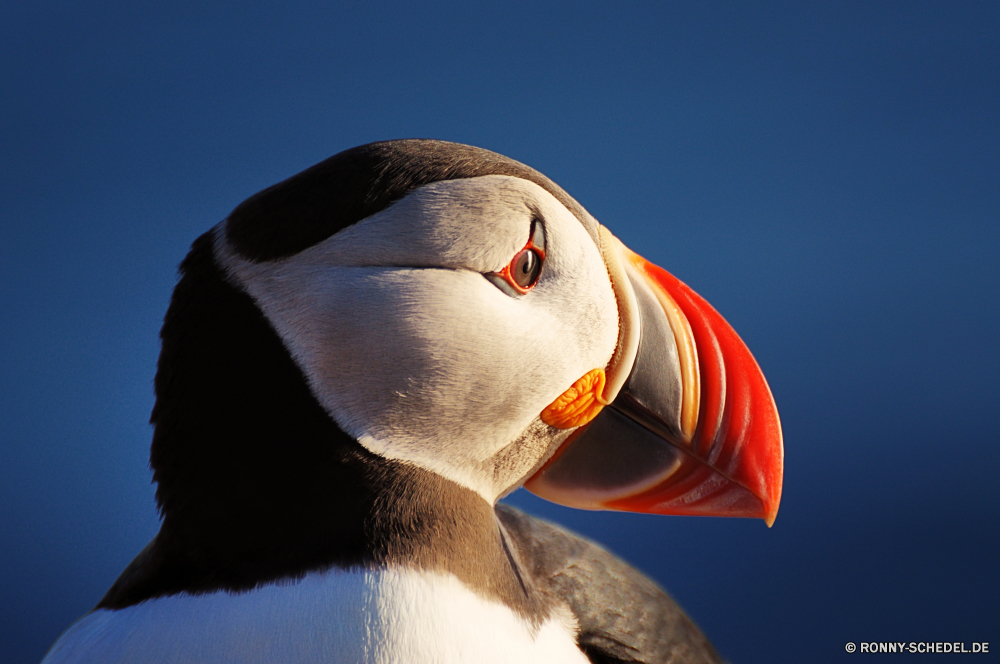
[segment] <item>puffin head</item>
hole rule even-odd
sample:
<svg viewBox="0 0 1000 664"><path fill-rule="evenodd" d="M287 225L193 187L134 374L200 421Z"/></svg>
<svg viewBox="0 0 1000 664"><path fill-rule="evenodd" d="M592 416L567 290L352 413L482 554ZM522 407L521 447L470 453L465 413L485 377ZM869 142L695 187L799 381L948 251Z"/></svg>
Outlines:
<svg viewBox="0 0 1000 664"><path fill-rule="evenodd" d="M492 503L521 485L545 498L574 507L659 513L759 517L773 523L781 492L782 438L774 401L756 362L732 328L688 286L633 253L551 180L523 164L482 149L438 141L401 139L349 149L250 198L196 242L186 261L162 332L152 463L166 527L173 515L198 515L181 523L224 524L238 504L254 503L258 518L283 524L282 500L321 504L333 489L323 485L318 468L374 458L443 478Z"/></svg>

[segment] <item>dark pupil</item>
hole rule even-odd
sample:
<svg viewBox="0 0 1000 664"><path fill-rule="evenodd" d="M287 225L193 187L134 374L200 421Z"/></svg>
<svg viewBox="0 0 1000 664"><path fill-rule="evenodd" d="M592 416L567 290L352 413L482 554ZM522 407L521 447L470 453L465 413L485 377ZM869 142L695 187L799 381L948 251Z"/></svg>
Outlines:
<svg viewBox="0 0 1000 664"><path fill-rule="evenodd" d="M541 262L535 251L530 249L522 252L515 258L512 276L516 284L522 288L527 288L534 284L537 279L540 270Z"/></svg>

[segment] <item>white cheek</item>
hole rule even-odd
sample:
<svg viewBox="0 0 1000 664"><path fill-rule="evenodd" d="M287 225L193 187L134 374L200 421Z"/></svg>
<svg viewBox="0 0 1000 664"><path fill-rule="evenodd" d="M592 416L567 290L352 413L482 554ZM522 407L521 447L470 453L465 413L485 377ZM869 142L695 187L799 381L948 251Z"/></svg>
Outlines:
<svg viewBox="0 0 1000 664"><path fill-rule="evenodd" d="M442 462L450 467L449 476L459 468L471 469L513 440L548 404L585 371L606 362L607 344L594 344L592 326L552 314L545 297L510 299L477 273L452 270L371 268L328 268L321 274L310 274L304 279L287 276L272 279L279 292L257 287L255 296L308 376L319 401L347 431L382 455L413 461L440 471ZM592 345L604 345L603 353Z"/></svg>

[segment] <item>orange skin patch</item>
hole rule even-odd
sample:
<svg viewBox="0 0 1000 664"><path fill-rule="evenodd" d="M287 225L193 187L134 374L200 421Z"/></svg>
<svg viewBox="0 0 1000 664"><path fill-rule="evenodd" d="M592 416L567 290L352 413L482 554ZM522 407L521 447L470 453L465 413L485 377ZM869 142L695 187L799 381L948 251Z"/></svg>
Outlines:
<svg viewBox="0 0 1000 664"><path fill-rule="evenodd" d="M544 423L558 429L568 429L578 427L588 423L599 414L604 405L602 397L606 379L604 370L599 367L588 372L577 381L551 404L543 410L540 417Z"/></svg>

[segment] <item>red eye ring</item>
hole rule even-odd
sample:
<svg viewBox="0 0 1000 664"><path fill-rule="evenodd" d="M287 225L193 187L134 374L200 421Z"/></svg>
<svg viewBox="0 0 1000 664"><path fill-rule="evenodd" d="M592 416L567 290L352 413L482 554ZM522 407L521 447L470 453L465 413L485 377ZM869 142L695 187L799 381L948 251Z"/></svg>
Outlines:
<svg viewBox="0 0 1000 664"><path fill-rule="evenodd" d="M523 295L532 289L538 281L545 258L544 238L540 246L535 244L535 237L538 226L533 221L531 236L528 242L512 259L502 270L494 274L499 277L517 293Z"/></svg>

